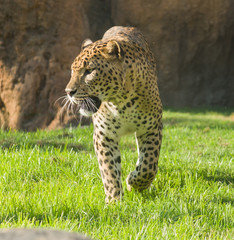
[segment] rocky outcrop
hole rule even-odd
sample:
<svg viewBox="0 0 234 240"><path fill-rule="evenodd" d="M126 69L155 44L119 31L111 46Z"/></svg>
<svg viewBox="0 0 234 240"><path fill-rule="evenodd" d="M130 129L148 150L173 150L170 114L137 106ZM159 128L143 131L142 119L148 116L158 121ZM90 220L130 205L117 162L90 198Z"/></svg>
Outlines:
<svg viewBox="0 0 234 240"><path fill-rule="evenodd" d="M113 1L112 10L112 16L114 24L125 25L134 25L144 32L151 45L156 56L159 78L159 85L164 105L177 106L234 106L234 18L234 1L230 0L218 0L208 1L194 0L190 1L172 0L155 1L145 0L119 0Z"/></svg>
<svg viewBox="0 0 234 240"><path fill-rule="evenodd" d="M6 229L4 230L0 230L0 239L3 240L91 240L91 238L75 233L71 233L63 231L52 230L48 229Z"/></svg>
<svg viewBox="0 0 234 240"><path fill-rule="evenodd" d="M160 1L138 0L94 0L42 1L0 0L0 127L7 128L33 130L37 128L54 128L78 121L71 116L60 117L61 105L55 101L64 94L64 88L69 80L70 74L70 66L75 56L79 53L81 43L85 38L89 37L95 40L99 39L106 30L113 25L136 26L141 30L148 40L156 56L161 94L164 105L177 106L211 106L215 105L226 106L234 106L233 84L234 68L234 19L233 15L234 5L233 0L220 0L208 1L194 0L190 1L170 0Z"/></svg>
<svg viewBox="0 0 234 240"><path fill-rule="evenodd" d="M71 1L48 1L44 0L40 1L22 1L18 0L6 1L0 0L0 44L0 126L7 128L33 130L37 128L43 128L47 127L54 128L72 122L78 122L73 118L67 116L60 122L61 105L55 103L57 99L65 94L64 89L70 77L70 66L75 56L79 53L81 44L84 38L98 36L97 27L101 33L106 30L104 13L108 6L102 6L100 1L96 1L96 8L93 7L93 1L89 0ZM98 6L100 14L96 13Z"/></svg>

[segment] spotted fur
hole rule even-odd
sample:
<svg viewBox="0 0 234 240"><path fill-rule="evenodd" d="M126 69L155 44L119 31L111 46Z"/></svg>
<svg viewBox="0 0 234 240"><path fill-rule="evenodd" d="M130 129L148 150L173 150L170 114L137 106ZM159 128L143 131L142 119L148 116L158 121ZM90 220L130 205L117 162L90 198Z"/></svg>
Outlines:
<svg viewBox="0 0 234 240"><path fill-rule="evenodd" d="M72 73L70 81L66 87L66 91L69 99L72 103L80 106L80 112L85 115L92 115L94 127L94 138L93 136L95 150L98 160L107 202L120 199L123 194L121 179L121 158L119 148L119 143L121 136L135 132L138 150L138 158L135 170L128 175L126 182L129 191L133 188L140 190L148 188L154 179L158 168L158 161L162 137L162 106L157 85L156 66L154 58L142 34L136 28L122 27L113 27L106 32L101 40L94 42L87 40L83 44L81 53L76 57L72 65Z"/></svg>

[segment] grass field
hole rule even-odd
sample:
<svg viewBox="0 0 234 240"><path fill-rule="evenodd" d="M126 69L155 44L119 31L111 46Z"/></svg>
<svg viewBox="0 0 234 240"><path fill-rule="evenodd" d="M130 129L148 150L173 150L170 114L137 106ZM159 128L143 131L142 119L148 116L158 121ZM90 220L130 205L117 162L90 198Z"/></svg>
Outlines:
<svg viewBox="0 0 234 240"><path fill-rule="evenodd" d="M165 110L164 118L163 143L160 156L159 171L150 189L142 193L126 191L125 179L130 171L134 169L137 157L134 135L125 137L121 141L122 167L122 177L125 194L123 201L116 204L105 205L104 192L97 162L93 148L92 139L92 127L51 131L39 131L32 133L26 133L15 131L0 131L0 228L26 227L51 228L79 232L99 240L110 239L217 239L233 239L234 235L234 135L234 116L231 111L192 110Z"/></svg>

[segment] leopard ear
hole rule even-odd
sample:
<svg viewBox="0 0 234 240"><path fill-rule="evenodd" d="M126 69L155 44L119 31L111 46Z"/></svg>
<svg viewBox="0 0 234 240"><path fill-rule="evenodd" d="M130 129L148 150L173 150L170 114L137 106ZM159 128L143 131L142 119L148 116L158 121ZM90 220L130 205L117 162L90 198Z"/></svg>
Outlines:
<svg viewBox="0 0 234 240"><path fill-rule="evenodd" d="M90 39L86 39L82 42L81 49L81 50L85 49L88 45L92 44L94 42Z"/></svg>
<svg viewBox="0 0 234 240"><path fill-rule="evenodd" d="M122 59L124 55L124 53L120 45L117 41L113 40L112 40L107 43L106 48L104 52L107 58L112 58L112 59L116 58L118 59Z"/></svg>

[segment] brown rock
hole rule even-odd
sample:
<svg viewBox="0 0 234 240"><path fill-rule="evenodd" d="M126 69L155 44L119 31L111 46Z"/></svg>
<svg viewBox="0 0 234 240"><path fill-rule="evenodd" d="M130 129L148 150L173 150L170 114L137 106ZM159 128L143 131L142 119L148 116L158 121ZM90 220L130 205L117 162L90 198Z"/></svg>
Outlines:
<svg viewBox="0 0 234 240"><path fill-rule="evenodd" d="M208 1L194 0L190 1L172 0L157 1L143 0L117 0L112 2L112 17L114 20L114 24L136 26L144 33L153 49L157 60L159 80L159 86L164 105L177 106L234 106L234 30L234 1L230 0L221 0Z"/></svg>
<svg viewBox="0 0 234 240"><path fill-rule="evenodd" d="M91 239L82 235L75 233L71 233L63 231L52 230L46 229L8 229L4 230L0 230L0 239L3 240L91 240Z"/></svg>
<svg viewBox="0 0 234 240"><path fill-rule="evenodd" d="M103 19L107 6L99 4L104 1L96 1L96 7L100 7L100 12L98 15L95 11L92 0L68 1L45 1L47 0L38 1L0 0L0 127L7 128L33 130L48 127L50 128L57 127L74 122L78 123L74 117L66 116L61 124L59 115L61 111L61 105L54 103L58 98L65 95L64 89L70 77L70 66L74 58L79 53L81 44L84 38L97 36L99 31L92 29L103 23L99 30L103 32L106 27ZM95 18L98 18L94 24L90 24Z"/></svg>

